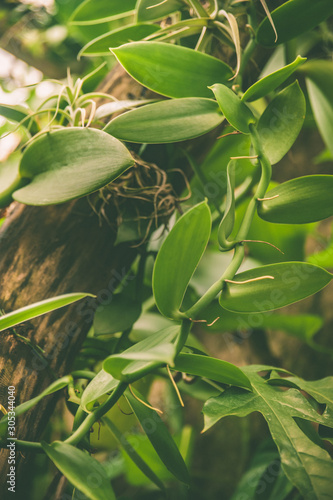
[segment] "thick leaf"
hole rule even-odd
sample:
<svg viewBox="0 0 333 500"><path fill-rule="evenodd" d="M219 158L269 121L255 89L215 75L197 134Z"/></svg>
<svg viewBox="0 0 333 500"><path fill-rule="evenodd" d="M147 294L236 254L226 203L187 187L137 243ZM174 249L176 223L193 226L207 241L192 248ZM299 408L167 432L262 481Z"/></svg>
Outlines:
<svg viewBox="0 0 333 500"><path fill-rule="evenodd" d="M104 370L110 373L115 378L124 382L131 383L141 378L152 371L154 369L167 364L173 366L176 353L175 345L170 343L164 343L150 349L140 352L126 352L109 357L103 364Z"/></svg>
<svg viewBox="0 0 333 500"><path fill-rule="evenodd" d="M142 458L139 454L131 444L125 437L125 436L116 426L109 418L105 417L103 419L126 453L135 464L140 470L144 474L163 491L165 490L164 484L149 466Z"/></svg>
<svg viewBox="0 0 333 500"><path fill-rule="evenodd" d="M268 47L287 42L312 29L333 14L333 5L331 0L289 0L275 10L271 13L272 19L278 35L277 41L275 43L275 33L267 17L263 20L258 29L256 35L258 43Z"/></svg>
<svg viewBox="0 0 333 500"><path fill-rule="evenodd" d="M169 326L172 326L174 323L170 320L162 316L158 313L144 312L137 321L134 325L129 338L133 341L137 342L142 340Z"/></svg>
<svg viewBox="0 0 333 500"><path fill-rule="evenodd" d="M263 266L252 270L237 274L233 280L241 283L225 283L224 287L220 296L220 305L225 309L236 312L260 312L274 310L293 303L305 298L317 292L326 286L331 280L333 275L321 268L311 264L300 262L287 262Z"/></svg>
<svg viewBox="0 0 333 500"><path fill-rule="evenodd" d="M333 98L333 62L330 60L323 60L315 59L309 61L304 65L297 70L307 78L311 80L321 91L332 104Z"/></svg>
<svg viewBox="0 0 333 500"><path fill-rule="evenodd" d="M199 98L183 98L163 101L147 105L123 114L115 118L103 129L108 133L121 140L138 143L165 143L181 141L194 138L204 134L215 128L224 120L215 101L209 99Z"/></svg>
<svg viewBox="0 0 333 500"><path fill-rule="evenodd" d="M90 500L116 500L110 481L102 464L85 452L69 444L62 442L56 441L50 445L42 443L44 451L60 471L73 485L76 488L86 495Z"/></svg>
<svg viewBox="0 0 333 500"><path fill-rule="evenodd" d="M92 40L82 48L78 55L79 56L93 56L110 55L109 47L117 47L131 41L138 41L154 33L159 30L159 26L152 24L137 24L139 25L127 26L102 35Z"/></svg>
<svg viewBox="0 0 333 500"><path fill-rule="evenodd" d="M94 318L94 323L93 323L95 335L112 334L125 331L131 327L139 317L141 313L141 307L140 303L127 297L121 293L113 295L111 303L97 308Z"/></svg>
<svg viewBox="0 0 333 500"><path fill-rule="evenodd" d="M281 379L274 374L270 378L268 382L274 385L280 385L284 387L285 383L290 384L291 387L297 387L299 390L304 391L313 397L318 403L326 406L323 417L329 419L333 419L333 378L332 376L324 378L319 380L313 381L307 381L302 379L298 377L290 377Z"/></svg>
<svg viewBox="0 0 333 500"><path fill-rule="evenodd" d="M128 382L132 382L142 377L153 370L165 364L169 364L173 365L173 361L176 353L174 345L172 343L180 331L180 326L177 325L165 328L141 341L119 354L109 356L104 362L103 369L117 379Z"/></svg>
<svg viewBox="0 0 333 500"><path fill-rule="evenodd" d="M21 106L13 106L4 104L0 104L0 115L6 118L11 121L20 122L26 118L29 114L29 110Z"/></svg>
<svg viewBox="0 0 333 500"><path fill-rule="evenodd" d="M15 106L3 104L0 104L0 115L6 118L11 121L20 122L24 120L23 125L33 134L37 133L38 129L37 125L33 118L27 119L30 113L28 109L22 106L17 105Z"/></svg>
<svg viewBox="0 0 333 500"><path fill-rule="evenodd" d="M138 0L136 7L137 15L137 21L140 22L152 21L162 19L179 10L184 7L184 2L180 0L169 0L166 2L161 2L158 0Z"/></svg>
<svg viewBox="0 0 333 500"><path fill-rule="evenodd" d="M243 417L257 410L265 417L274 440L279 450L283 469L289 479L299 490L305 498L322 500L331 498L331 479L333 472L333 463L329 455L324 449L313 442L295 421L295 418L318 423L326 423L328 427L333 427L333 420L331 416L319 415L307 400L298 390L292 389L283 391L276 387L268 384L257 372L268 369L265 367L252 365L243 369L250 379L254 392L248 392L234 387L227 390L218 397L209 399L205 405L203 410L205 418L205 431L220 419L226 416L233 415Z"/></svg>
<svg viewBox="0 0 333 500"><path fill-rule="evenodd" d="M266 200L258 203L258 213L261 218L267 221L277 223L300 224L315 222L322 220L333 215L333 175L311 175L292 179L267 192L265 196Z"/></svg>
<svg viewBox="0 0 333 500"><path fill-rule="evenodd" d="M275 164L282 159L284 155L288 152L295 141L302 127L305 117L306 106L304 96L297 81L278 94L268 106L260 118L257 129L265 152L272 164Z"/></svg>
<svg viewBox="0 0 333 500"><path fill-rule="evenodd" d="M250 466L241 479L231 500L240 500L243 498L247 500L256 500L265 498L265 500L285 500L287 496L293 489L293 485L289 482L280 466L280 461L277 449L271 441L264 441L263 445L259 445L253 458L251 461ZM274 485L272 488L272 482Z"/></svg>
<svg viewBox="0 0 333 500"><path fill-rule="evenodd" d="M169 471L163 463L146 435L137 433L133 423L132 428L132 433L126 432L126 437L129 443L136 451L159 479L161 481L168 483L175 480L174 476ZM124 465L126 473L126 478L129 484L137 487L139 486L151 489L151 484L147 477L137 467L121 449L124 460ZM185 461L187 451L181 436L177 434L173 436L174 439ZM189 428L184 427L183 431L184 435ZM156 497L158 492L155 492ZM129 405L129 411L131 411Z"/></svg>
<svg viewBox="0 0 333 500"><path fill-rule="evenodd" d="M167 317L172 318L179 318L184 315L179 312L187 288L190 280L205 250L209 239L211 228L211 214L206 202L202 202L191 209L180 218L172 229L163 244L157 256L155 263L153 275L153 288L156 304L162 314Z"/></svg>
<svg viewBox="0 0 333 500"><path fill-rule="evenodd" d="M126 391L126 396L136 416L148 438L167 469L178 479L184 483L189 484L189 475L184 461L172 437L161 419L156 412L156 411L146 406L140 402L128 391ZM135 395L147 404L148 404L140 393L132 389Z"/></svg>
<svg viewBox="0 0 333 500"><path fill-rule="evenodd" d="M281 250L283 254L279 252L274 248L266 244L260 243L248 243L251 257L265 264L286 261L301 261L305 259L305 244L307 236L314 230L311 224L294 225L286 224L274 224L267 222L260 218L256 211L250 229L247 236L248 240L256 240L269 242ZM236 208L235 235L239 227L246 211L249 202L249 198ZM269 189L275 188L277 184L271 182Z"/></svg>
<svg viewBox="0 0 333 500"><path fill-rule="evenodd" d="M254 123L256 121L251 111L243 101L230 89L224 85L220 84L214 84L211 88L225 117L232 126L239 131L246 134L250 133L249 128L249 124Z"/></svg>
<svg viewBox="0 0 333 500"><path fill-rule="evenodd" d="M234 227L235 217L235 198L234 194L235 186L235 166L236 168L235 160L230 160L227 169L227 179L228 183L227 188L227 194L225 204L225 209L223 217L219 226L218 233L218 240L221 250L228 250L230 247L229 243L227 240L232 232Z"/></svg>
<svg viewBox="0 0 333 500"><path fill-rule="evenodd" d="M21 404L15 408L15 418L32 408L40 401L46 396L62 389L68 385L72 381L72 377L70 375L60 378L54 382L41 393L37 396L32 399L25 402ZM8 415L5 415L0 422L0 436L3 437L6 435L8 427Z"/></svg>
<svg viewBox="0 0 333 500"><path fill-rule="evenodd" d="M13 200L12 195L14 191L24 186L28 182L26 179L22 179L19 173L19 162L7 162L0 165L0 208L3 208L9 205Z"/></svg>
<svg viewBox="0 0 333 500"><path fill-rule="evenodd" d="M87 293L72 293L70 294L62 295L29 305L7 314L0 317L0 332L9 328L11 328L21 323L32 319L71 304L86 297L93 297L95 296Z"/></svg>
<svg viewBox="0 0 333 500"><path fill-rule="evenodd" d="M119 380L114 379L111 375L103 370L101 370L91 381L87 386L82 395L81 400L81 406L85 412L89 412L93 410L94 404L99 398L101 398L116 388L119 383Z"/></svg>
<svg viewBox="0 0 333 500"><path fill-rule="evenodd" d="M45 205L61 203L89 194L101 188L115 179L135 163L126 148L117 140L100 130L75 127L73 128L65 128L48 133L37 139L24 151L20 166L20 176L31 180L30 184L14 192L12 198L22 203L33 205Z"/></svg>
<svg viewBox="0 0 333 500"><path fill-rule="evenodd" d="M326 268L333 269L333 237L325 249L312 255L308 256L307 261L310 263Z"/></svg>
<svg viewBox="0 0 333 500"><path fill-rule="evenodd" d="M203 377L225 384L229 384L244 388L251 389L251 384L247 376L243 373L241 369L230 363L213 357L187 353L181 353L176 357L174 369L192 375Z"/></svg>
<svg viewBox="0 0 333 500"><path fill-rule="evenodd" d="M117 0L85 0L77 7L70 18L70 23L78 25L86 25L102 23L115 19L125 17L135 9L136 0L123 0L120 2Z"/></svg>
<svg viewBox="0 0 333 500"><path fill-rule="evenodd" d="M140 100L123 100L106 103L98 107L95 113L95 120L100 120L115 113L117 113L130 110L140 106L154 102L156 100L144 99Z"/></svg>
<svg viewBox="0 0 333 500"><path fill-rule="evenodd" d="M211 92L207 87L217 82L227 82L232 75L232 69L221 61L211 56L185 47L157 42L137 42L126 44L112 51L129 74L140 83L155 92L170 97L211 97Z"/></svg>
<svg viewBox="0 0 333 500"><path fill-rule="evenodd" d="M327 146L333 155L333 140L332 136L333 132L333 103L329 95L323 92L322 86L307 78L306 81L308 92L312 110L319 130Z"/></svg>
<svg viewBox="0 0 333 500"><path fill-rule="evenodd" d="M249 88L247 90L242 97L242 101L253 101L261 98L266 96L278 87L292 75L296 69L306 61L306 58L302 58L301 56L297 56L297 57L293 62L286 66L272 73L261 79L254 84Z"/></svg>
<svg viewBox="0 0 333 500"><path fill-rule="evenodd" d="M222 311L218 303L215 301L202 312L201 318L206 320L208 325L218 318L212 326L204 326L209 333L220 332L237 332L241 335L245 331L249 331L266 328L273 330L278 330L283 331L300 339L308 343L313 337L323 326L323 320L320 316L312 315L295 315L273 314L271 312L263 313L250 313L246 315L224 310Z"/></svg>

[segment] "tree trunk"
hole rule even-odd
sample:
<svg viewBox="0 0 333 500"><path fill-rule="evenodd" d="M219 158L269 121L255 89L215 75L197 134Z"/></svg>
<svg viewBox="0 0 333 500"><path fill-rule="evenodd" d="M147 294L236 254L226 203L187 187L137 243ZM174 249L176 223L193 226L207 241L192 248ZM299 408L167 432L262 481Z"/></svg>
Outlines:
<svg viewBox="0 0 333 500"><path fill-rule="evenodd" d="M0 308L7 312L44 299L68 292L89 292L97 295L97 300L87 300L54 312L34 321L32 326L25 324L17 329L17 333L27 337L35 344L44 349L44 361L39 358L32 348L9 331L1 332L0 355L0 403L7 408L9 386L15 386L16 406L36 396L52 382L52 371L59 377L69 372L73 361L90 327L96 307L110 301L113 292L125 275L137 252L127 244L114 247L115 234L106 223L100 224L100 220L92 211L86 199L50 207L31 207L14 203L9 207L10 212L0 230ZM57 396L48 396L33 409L16 420L16 438L35 442L40 439L57 400ZM118 67L110 75L112 94L119 99L128 99L129 93L138 99L143 89ZM25 459L17 452L16 457L16 479L17 489L24 489L26 469L30 454L25 454ZM7 494L8 450L0 450L0 483L1 499Z"/></svg>

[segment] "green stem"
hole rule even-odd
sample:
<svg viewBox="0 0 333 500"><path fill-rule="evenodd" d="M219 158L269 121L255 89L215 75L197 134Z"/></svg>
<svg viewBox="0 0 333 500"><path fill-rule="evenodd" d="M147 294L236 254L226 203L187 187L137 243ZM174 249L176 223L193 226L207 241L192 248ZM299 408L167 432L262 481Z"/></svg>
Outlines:
<svg viewBox="0 0 333 500"><path fill-rule="evenodd" d="M87 416L87 417L79 426L70 437L64 441L69 444L74 445L78 444L90 430L92 426L106 414L116 403L123 393L127 387L127 383L120 382L116 388L105 402L101 405L92 413Z"/></svg>
<svg viewBox="0 0 333 500"><path fill-rule="evenodd" d="M16 439L14 440L17 451L18 450L24 450L37 452L41 453L45 453L40 443L36 442L25 441ZM8 442L7 443L2 445L3 448L7 446Z"/></svg>
<svg viewBox="0 0 333 500"><path fill-rule="evenodd" d="M213 284L207 291L190 309L186 311L186 315L194 319L212 302L218 293L222 290L224 281L226 279L232 279L236 273L240 266L243 260L244 256L244 248L242 244L238 244L234 252L233 258L231 262L226 270L220 279Z"/></svg>
<svg viewBox="0 0 333 500"><path fill-rule="evenodd" d="M257 199L264 197L270 182L272 173L272 168L269 160L265 153L264 153L258 133L254 124L250 124L251 137L253 146L258 157L261 167L261 177L255 193L249 204L236 238L240 241L245 240L248 233L257 208Z"/></svg>
<svg viewBox="0 0 333 500"><path fill-rule="evenodd" d="M176 342L176 353L179 354L179 353L185 344L186 342L191 329L192 323L193 322L189 319L185 319L182 321L180 334Z"/></svg>
<svg viewBox="0 0 333 500"><path fill-rule="evenodd" d="M74 420L72 431L73 432L82 424L86 417L86 412L82 409L81 405L80 407L79 405L75 415Z"/></svg>
<svg viewBox="0 0 333 500"><path fill-rule="evenodd" d="M72 371L71 375L73 378L74 379L81 379L79 378L91 380L96 376L96 373L91 371L85 370L78 370L73 372Z"/></svg>
<svg viewBox="0 0 333 500"><path fill-rule="evenodd" d="M249 204L237 235L235 239L237 241L233 258L226 270L220 279L211 286L208 290L185 314L191 318L196 318L210 303L223 288L224 280L228 279L232 279L238 270L244 258L244 248L241 241L245 239L248 233L257 207L257 199L264 197L271 179L272 170L270 162L263 149L258 133L254 124L250 124L250 130L252 142L254 148L261 166L261 177L255 193Z"/></svg>
<svg viewBox="0 0 333 500"><path fill-rule="evenodd" d="M293 62L295 59L297 55L297 46L295 38L294 40L287 41L284 45L285 64L287 65Z"/></svg>

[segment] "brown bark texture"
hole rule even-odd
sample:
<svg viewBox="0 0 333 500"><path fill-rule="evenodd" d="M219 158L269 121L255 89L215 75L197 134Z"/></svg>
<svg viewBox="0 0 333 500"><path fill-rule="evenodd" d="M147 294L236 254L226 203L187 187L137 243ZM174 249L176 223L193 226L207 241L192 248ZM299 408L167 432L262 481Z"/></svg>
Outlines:
<svg viewBox="0 0 333 500"><path fill-rule="evenodd" d="M17 328L17 333L30 339L32 343L44 349L44 361L25 343L8 330L0 333L0 403L7 409L8 386L15 386L16 406L38 395L53 381L52 370L58 378L69 372L75 357L91 325L94 311L99 304L104 304L111 300L112 293L124 277L137 251L125 245L114 246L115 233L93 213L86 199L76 201L56 206L42 207L29 207L14 203L10 206L8 215L0 231L0 309L9 312L44 299L71 292L88 292L97 295L97 299L86 300L49 314ZM33 409L16 420L16 438L34 441L40 439L54 408L58 396L48 396ZM139 99L142 88L117 66L110 75L109 84L113 95L119 99L128 99L129 93ZM24 488L30 453L16 453L16 482L18 491ZM8 450L1 449L0 454L0 495L3 499L7 493Z"/></svg>

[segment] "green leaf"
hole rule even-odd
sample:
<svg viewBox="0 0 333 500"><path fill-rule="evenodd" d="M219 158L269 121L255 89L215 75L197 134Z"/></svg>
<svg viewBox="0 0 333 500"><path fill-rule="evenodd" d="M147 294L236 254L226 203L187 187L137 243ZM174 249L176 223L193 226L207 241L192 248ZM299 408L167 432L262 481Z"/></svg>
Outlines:
<svg viewBox="0 0 333 500"><path fill-rule="evenodd" d="M249 128L249 124L254 123L256 121L251 111L243 101L230 89L224 85L220 84L215 84L210 87L213 92L222 111L225 117L232 126L237 130L246 134L250 133Z"/></svg>
<svg viewBox="0 0 333 500"><path fill-rule="evenodd" d="M153 274L153 291L157 307L164 316L177 319L185 316L179 312L184 296L190 280L205 250L209 239L211 228L211 216L209 208L206 202L202 202L191 209L180 218L172 229L163 244L156 258Z"/></svg>
<svg viewBox="0 0 333 500"><path fill-rule="evenodd" d="M312 29L333 14L333 5L331 0L300 0L289 0L272 12L271 16L278 35L277 41L275 43L275 34L268 18L266 17L259 26L256 36L258 43L269 47L287 42Z"/></svg>
<svg viewBox="0 0 333 500"><path fill-rule="evenodd" d="M135 450L160 480L166 483L170 483L170 481L175 481L174 476L170 473L161 460L155 450L148 438L145 434L138 434L132 424L131 434L126 431L126 436L129 443ZM151 487L149 480L147 478L128 457L123 450L121 450L124 461L124 466L126 475L126 479L129 484L136 486ZM174 436L175 442L179 446L179 441L178 436ZM156 491L154 495L158 495Z"/></svg>
<svg viewBox="0 0 333 500"><path fill-rule="evenodd" d="M235 283L225 283L219 300L222 307L228 310L236 312L259 312L268 311L280 308L303 299L317 292L326 286L331 280L333 276L325 270L317 266L302 262L287 262L268 265L253 269L236 275L234 279Z"/></svg>
<svg viewBox="0 0 333 500"><path fill-rule="evenodd" d="M224 119L215 101L209 99L197 98L184 98L162 101L144 106L125 113L115 118L103 129L108 133L121 140L138 143L163 143L176 142L194 138L208 132L218 126Z"/></svg>
<svg viewBox="0 0 333 500"><path fill-rule="evenodd" d="M288 480L280 466L280 461L278 452L273 442L269 441L264 441L263 445L259 445L251 462L249 468L242 477L231 500L240 500L243 498L247 500L257 500L263 498L266 500L285 500L292 490L293 486Z"/></svg>
<svg viewBox="0 0 333 500"><path fill-rule="evenodd" d="M251 384L248 378L240 368L230 363L213 357L196 354L184 353L180 353L177 357L175 361L174 369L188 374L203 377L225 384L229 384L244 388L251 389Z"/></svg>
<svg viewBox="0 0 333 500"><path fill-rule="evenodd" d="M280 453L282 466L288 478L299 490L304 497L318 500L329 499L331 495L331 479L333 472L333 463L329 455L324 449L313 442L296 422L295 419L299 419L333 426L333 419L327 416L319 415L304 396L296 389L291 389L284 391L275 386L269 385L257 372L268 369L264 367L252 365L243 369L250 379L254 392L247 392L233 387L228 389L219 396L208 400L203 409L205 420L205 431L223 417L231 415L242 417L256 411L261 412L268 424L271 433Z"/></svg>
<svg viewBox="0 0 333 500"><path fill-rule="evenodd" d="M218 233L218 240L221 251L230 249L230 244L227 240L232 232L234 227L235 217L235 198L234 194L235 186L235 160L231 160L228 164L227 171L227 194L225 204L225 209L223 217L219 226Z"/></svg>
<svg viewBox="0 0 333 500"><path fill-rule="evenodd" d="M68 375L59 379L54 382L41 393L37 396L21 404L15 408L15 418L32 408L40 401L46 396L58 391L69 385L72 380L72 376ZM7 433L8 425L8 415L5 415L0 422L0 437L5 437Z"/></svg>
<svg viewBox="0 0 333 500"><path fill-rule="evenodd" d="M90 500L116 500L116 498L105 470L102 464L85 452L69 444L62 442L56 441L49 445L46 443L41 443L44 451L60 471L72 484L76 488L87 496Z"/></svg>
<svg viewBox="0 0 333 500"><path fill-rule="evenodd" d="M202 29L208 26L210 19L208 18L195 18L191 19L185 19L171 25L167 25L165 28L161 29L152 35L146 38L146 40L156 41L177 40L201 33Z"/></svg>
<svg viewBox="0 0 333 500"><path fill-rule="evenodd" d="M0 208L3 208L9 205L13 200L12 195L14 191L24 186L28 182L26 179L22 179L19 172L19 162L11 162L9 161L0 165Z"/></svg>
<svg viewBox="0 0 333 500"><path fill-rule="evenodd" d="M34 134L38 132L38 128L36 123L33 118L27 119L30 113L28 109L22 106L18 105L12 105L0 104L0 115L6 118L11 121L14 121L19 123L25 120L22 124L29 130Z"/></svg>
<svg viewBox="0 0 333 500"><path fill-rule="evenodd" d="M265 196L266 200L258 202L258 213L261 218L267 221L277 223L300 224L315 222L325 219L333 214L333 175L311 175L292 179L267 192Z"/></svg>
<svg viewBox="0 0 333 500"><path fill-rule="evenodd" d="M86 297L93 297L95 296L87 293L70 293L41 301L24 307L10 313L0 316L0 332L9 328L11 328L23 322L27 321L63 307L71 304Z"/></svg>
<svg viewBox="0 0 333 500"><path fill-rule="evenodd" d="M154 334L158 331L169 326L174 325L173 321L166 318L158 313L144 312L140 317L133 327L129 338L132 341L138 342Z"/></svg>
<svg viewBox="0 0 333 500"><path fill-rule="evenodd" d="M323 326L323 320L320 316L303 314L301 315L295 315L273 314L270 312L257 314L259 313L240 314L225 310L221 311L219 304L215 301L202 312L201 317L206 320L208 325L219 317L219 319L212 325L204 328L211 333L218 332L237 332L241 333L245 330L249 331L259 329L267 328L273 330L281 330L302 340L309 343L313 337Z"/></svg>
<svg viewBox="0 0 333 500"><path fill-rule="evenodd" d="M330 60L325 60L315 59L309 61L304 65L297 70L307 78L311 80L321 91L326 97L329 101L333 102L333 62Z"/></svg>
<svg viewBox="0 0 333 500"><path fill-rule="evenodd" d="M328 148L323 150L313 159L314 166L315 165L321 165L325 163L333 161L333 155L329 149Z"/></svg>
<svg viewBox="0 0 333 500"><path fill-rule="evenodd" d="M132 327L132 326L139 317L141 313L141 307L140 303L127 297L123 294L114 294L111 303L97 308L94 318L93 326L95 335L112 334L124 331Z"/></svg>
<svg viewBox="0 0 333 500"><path fill-rule="evenodd" d="M115 113L118 113L123 111L127 111L133 109L138 106L140 106L154 102L156 100L146 99L139 100L121 100L107 103L103 104L96 109L95 116L95 121L100 120Z"/></svg>
<svg viewBox="0 0 333 500"><path fill-rule="evenodd" d="M313 254L307 257L307 261L310 263L326 268L333 268L333 239L330 240L332 241L330 241L325 249L319 252Z"/></svg>
<svg viewBox="0 0 333 500"><path fill-rule="evenodd" d="M161 419L156 412L156 411L138 401L129 391L126 391L126 396L136 416L148 438L162 461L168 470L179 480L189 485L190 478L184 461L172 437ZM149 403L144 399L142 395L132 388L134 394L147 404Z"/></svg>
<svg viewBox="0 0 333 500"><path fill-rule="evenodd" d="M104 371L109 373L115 378L130 383L142 377L153 370L165 364L173 365L173 361L176 353L175 347L172 343L180 331L180 325L165 328L141 341L119 354L110 356L104 361L103 366Z"/></svg>
<svg viewBox="0 0 333 500"><path fill-rule="evenodd" d="M320 133L326 145L333 155L333 141L332 137L333 131L333 104L330 96L324 92L322 86L309 79L306 79L306 83L311 107ZM333 81L333 77L329 80Z"/></svg>
<svg viewBox="0 0 333 500"><path fill-rule="evenodd" d="M115 389L119 383L119 380L114 379L111 375L103 370L101 370L91 381L87 386L84 391L81 398L81 405L82 409L88 413L92 411L96 401L104 396L108 393Z"/></svg>
<svg viewBox="0 0 333 500"><path fill-rule="evenodd" d="M221 61L209 55L185 47L157 42L146 42L142 41L127 44L112 50L120 63L131 76L144 86L160 94L170 97L211 97L211 92L207 87L217 82L227 82L232 75L232 69Z"/></svg>
<svg viewBox="0 0 333 500"><path fill-rule="evenodd" d="M161 2L158 0L138 0L136 7L137 15L137 21L140 22L153 21L165 18L166 17L175 12L184 8L184 2L180 0L169 0L166 2Z"/></svg>
<svg viewBox="0 0 333 500"><path fill-rule="evenodd" d="M95 56L110 55L109 47L117 47L131 41L138 41L154 33L159 30L159 26L152 24L137 24L139 25L127 26L111 31L92 40L82 48L77 57L84 56Z"/></svg>
<svg viewBox="0 0 333 500"><path fill-rule="evenodd" d="M302 56L298 56L293 62L286 66L272 73L261 79L247 89L242 98L243 101L253 101L261 98L266 96L273 91L288 79L294 72L298 68L306 61L306 58L300 57Z"/></svg>
<svg viewBox="0 0 333 500"><path fill-rule="evenodd" d="M136 0L123 0L120 2L117 0L85 0L75 9L69 20L71 24L82 25L98 24L128 16L135 8Z"/></svg>
<svg viewBox="0 0 333 500"><path fill-rule="evenodd" d="M289 150L295 141L302 127L305 117L306 105L303 93L299 86L297 80L278 94L270 103L262 115L259 120L257 129L265 152L272 164L275 164L282 159Z"/></svg>
<svg viewBox="0 0 333 500"><path fill-rule="evenodd" d="M145 476L163 491L165 491L164 485L157 475L155 473L143 459L131 444L125 437L125 433L124 435L109 418L103 416L103 419L126 453Z"/></svg>
<svg viewBox="0 0 333 500"><path fill-rule="evenodd" d="M80 197L96 191L115 179L135 163L125 146L104 132L94 129L74 127L72 128L65 128L47 133L30 144L23 154L20 166L20 176L32 180L29 184L13 193L13 198L22 203L33 205L47 205L60 203Z"/></svg>
<svg viewBox="0 0 333 500"><path fill-rule="evenodd" d="M176 354L176 350L174 344L168 343L164 343L150 349L140 352L126 352L109 357L103 364L104 370L110 373L116 379L126 382L131 383L141 378L153 370L166 364L173 366L174 362L173 361Z"/></svg>
<svg viewBox="0 0 333 500"><path fill-rule="evenodd" d="M247 237L250 240L256 240L269 242L284 252L283 254L279 252L274 248L266 244L260 243L248 243L251 257L258 260L263 263L268 264L280 261L301 261L305 259L305 244L307 236L313 231L313 224L294 225L284 224L272 224L261 219L256 211L249 231ZM249 202L249 200L245 200L236 210L235 235L243 218ZM274 188L277 184L271 182L269 189Z"/></svg>
<svg viewBox="0 0 333 500"><path fill-rule="evenodd" d="M273 385L279 385L284 386L285 381L293 387L297 387L299 390L304 391L310 395L320 404L325 405L325 410L322 417L329 419L333 419L333 378L332 376L324 378L319 380L313 381L307 381L295 376L281 379L274 374L268 381L268 383L273 383Z"/></svg>

